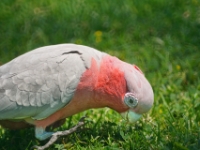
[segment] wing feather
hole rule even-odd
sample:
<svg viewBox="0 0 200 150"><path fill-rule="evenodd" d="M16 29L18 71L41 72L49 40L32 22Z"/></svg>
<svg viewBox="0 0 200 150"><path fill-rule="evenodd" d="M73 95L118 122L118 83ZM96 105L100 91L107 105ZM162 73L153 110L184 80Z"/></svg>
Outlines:
<svg viewBox="0 0 200 150"><path fill-rule="evenodd" d="M31 106L36 106L37 104L36 97L36 93L34 92L29 92L29 101Z"/></svg>
<svg viewBox="0 0 200 150"><path fill-rule="evenodd" d="M9 89L4 92L7 97L12 101L14 102L16 99L16 94L15 90L16 92L15 88L10 88L12 89ZM0 93L0 95L1 95L1 94ZM0 98L1 98L1 97L0 96Z"/></svg>

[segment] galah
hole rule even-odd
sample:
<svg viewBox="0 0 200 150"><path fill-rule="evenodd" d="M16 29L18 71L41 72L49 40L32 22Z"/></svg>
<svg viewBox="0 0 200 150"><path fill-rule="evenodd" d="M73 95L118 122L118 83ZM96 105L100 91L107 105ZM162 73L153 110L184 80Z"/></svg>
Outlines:
<svg viewBox="0 0 200 150"><path fill-rule="evenodd" d="M39 48L24 54L1 66L0 69L0 124L4 127L10 128L12 129L25 127L30 124L35 126L35 136L40 140L46 139L52 136L53 132L49 132L45 131L45 128L70 116L88 109L97 108L108 107L120 113L130 122L134 122L138 120L142 114L149 111L153 104L154 94L151 86L140 69L136 65L132 65L122 61L117 58L105 53L86 46L71 44L62 44L58 45L53 45Z"/></svg>

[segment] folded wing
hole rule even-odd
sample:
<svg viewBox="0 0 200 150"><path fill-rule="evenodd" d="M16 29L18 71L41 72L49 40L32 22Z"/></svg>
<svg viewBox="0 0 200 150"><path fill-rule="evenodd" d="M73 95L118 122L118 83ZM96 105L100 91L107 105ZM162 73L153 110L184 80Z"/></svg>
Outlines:
<svg viewBox="0 0 200 150"><path fill-rule="evenodd" d="M45 118L55 112L69 103L73 95L80 80L81 76L86 69L90 67L90 64L92 57L100 61L102 53L90 48L71 44L62 44L64 45L59 45L43 47L30 52L18 57L10 62L0 67L0 120L7 119L23 119L31 117L31 118L39 120Z"/></svg>

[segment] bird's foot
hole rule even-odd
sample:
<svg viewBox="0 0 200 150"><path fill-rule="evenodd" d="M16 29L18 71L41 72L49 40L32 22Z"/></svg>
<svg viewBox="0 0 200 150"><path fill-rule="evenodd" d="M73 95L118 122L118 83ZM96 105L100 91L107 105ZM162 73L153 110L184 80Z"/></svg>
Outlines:
<svg viewBox="0 0 200 150"><path fill-rule="evenodd" d="M40 140L44 140L50 137L55 133L53 132L46 132L44 128L40 127L36 127L35 130L35 137Z"/></svg>
<svg viewBox="0 0 200 150"><path fill-rule="evenodd" d="M68 135L76 131L77 131L77 129L85 124L85 119L84 121L85 117L82 117L76 126L75 126L68 130L63 131L59 131L52 133L54 132L47 132L42 128L43 129L37 128L36 129L36 136L39 140L43 140L48 138L51 137L49 141L43 146L33 146L32 149L43 150L49 147L61 136Z"/></svg>

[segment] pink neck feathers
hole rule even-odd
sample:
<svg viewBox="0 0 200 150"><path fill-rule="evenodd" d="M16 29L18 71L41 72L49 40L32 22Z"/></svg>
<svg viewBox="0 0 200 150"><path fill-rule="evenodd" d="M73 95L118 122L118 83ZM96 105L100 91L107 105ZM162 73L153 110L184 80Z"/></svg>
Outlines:
<svg viewBox="0 0 200 150"><path fill-rule="evenodd" d="M92 60L91 67L83 74L77 90L81 91L85 91L84 94L88 93L89 99L90 104L92 108L101 107L106 107L106 106L114 109L119 112L121 112L128 108L124 107L123 101L123 97L126 92L126 82L124 76L124 72L122 72L119 68L121 65L121 61L114 57L109 56L105 56L102 60L99 69L97 63L93 58Z"/></svg>

